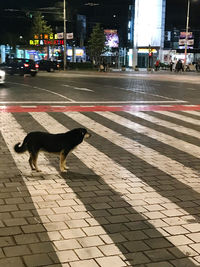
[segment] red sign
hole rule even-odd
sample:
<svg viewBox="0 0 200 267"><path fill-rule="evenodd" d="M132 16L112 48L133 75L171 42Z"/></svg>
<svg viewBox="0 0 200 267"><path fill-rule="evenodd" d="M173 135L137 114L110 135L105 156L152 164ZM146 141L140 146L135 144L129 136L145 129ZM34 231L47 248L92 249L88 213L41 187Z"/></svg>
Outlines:
<svg viewBox="0 0 200 267"><path fill-rule="evenodd" d="M64 45L64 40L30 40L29 43L31 45L39 46L40 45Z"/></svg>

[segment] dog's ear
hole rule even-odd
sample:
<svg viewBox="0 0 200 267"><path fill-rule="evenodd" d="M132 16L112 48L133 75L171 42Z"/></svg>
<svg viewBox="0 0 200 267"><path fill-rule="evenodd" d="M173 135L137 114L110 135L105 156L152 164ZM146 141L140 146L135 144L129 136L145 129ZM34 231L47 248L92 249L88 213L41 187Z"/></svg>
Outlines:
<svg viewBox="0 0 200 267"><path fill-rule="evenodd" d="M80 131L82 136L83 134L83 137L86 133L88 131L84 128L81 128Z"/></svg>

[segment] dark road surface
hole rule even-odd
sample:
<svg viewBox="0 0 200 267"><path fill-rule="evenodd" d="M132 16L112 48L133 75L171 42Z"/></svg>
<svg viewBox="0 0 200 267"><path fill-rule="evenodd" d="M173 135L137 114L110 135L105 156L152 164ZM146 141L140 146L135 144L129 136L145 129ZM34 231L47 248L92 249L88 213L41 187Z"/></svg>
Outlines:
<svg viewBox="0 0 200 267"><path fill-rule="evenodd" d="M8 104L34 103L43 104L70 104L79 103L83 104L94 103L104 104L115 103L132 103L136 104L151 103L176 103L184 101L193 104L198 104L198 100L200 96L199 83L194 83L198 78L200 81L200 75L195 77L187 82L184 81L184 75L165 75L164 79L159 79L159 75L150 75L156 80L148 79L148 77L137 76L123 75L119 73L110 74L111 78L107 73L103 74L95 73L91 76L85 74L81 75L79 72L75 73L68 72L67 74L59 73L52 73L48 74L44 73L39 73L37 77L32 77L28 76L22 77L16 75L14 76L7 76L7 81L5 85L1 85L0 90L0 99L1 103L8 102ZM175 81L177 76L178 81Z"/></svg>

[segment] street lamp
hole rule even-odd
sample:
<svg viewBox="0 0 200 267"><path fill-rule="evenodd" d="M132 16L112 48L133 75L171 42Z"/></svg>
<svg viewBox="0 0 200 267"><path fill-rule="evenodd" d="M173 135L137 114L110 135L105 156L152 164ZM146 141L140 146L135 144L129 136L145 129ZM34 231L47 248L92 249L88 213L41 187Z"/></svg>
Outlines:
<svg viewBox="0 0 200 267"><path fill-rule="evenodd" d="M189 22L190 8L190 0L188 0L187 12L186 27L186 31L185 46L185 54L184 63L184 67L186 65L187 53L187 49L188 45L187 44L188 38L188 34Z"/></svg>
<svg viewBox="0 0 200 267"><path fill-rule="evenodd" d="M64 41L64 53L63 58L64 68L65 71L66 67L66 0L62 0L64 1L63 13L64 23L64 30L63 34L64 36L63 35Z"/></svg>
<svg viewBox="0 0 200 267"><path fill-rule="evenodd" d="M187 45L188 40L188 36L189 24L190 12L190 8L191 0L188 0L187 11L186 27L186 31L185 46L185 55L184 62L184 66L186 65L187 53L188 43ZM197 2L199 0L193 0L193 2Z"/></svg>

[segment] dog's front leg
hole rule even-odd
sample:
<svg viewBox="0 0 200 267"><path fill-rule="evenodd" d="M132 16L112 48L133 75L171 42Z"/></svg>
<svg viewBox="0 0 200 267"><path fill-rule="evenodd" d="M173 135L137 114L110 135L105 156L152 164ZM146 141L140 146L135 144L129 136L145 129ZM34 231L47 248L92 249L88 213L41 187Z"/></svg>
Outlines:
<svg viewBox="0 0 200 267"><path fill-rule="evenodd" d="M61 172L67 172L67 168L68 169L66 165L66 159L68 152L66 154L66 151L62 150L60 154L60 168Z"/></svg>

